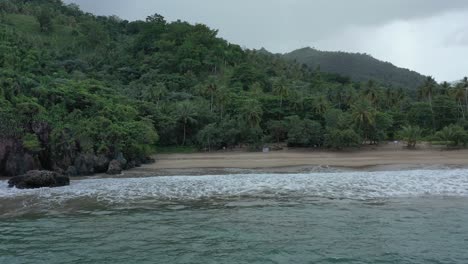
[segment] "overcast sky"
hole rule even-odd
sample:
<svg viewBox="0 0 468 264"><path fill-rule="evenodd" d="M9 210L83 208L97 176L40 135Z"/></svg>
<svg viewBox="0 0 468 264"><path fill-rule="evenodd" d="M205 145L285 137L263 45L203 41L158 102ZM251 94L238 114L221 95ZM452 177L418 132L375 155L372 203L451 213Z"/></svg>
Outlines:
<svg viewBox="0 0 468 264"><path fill-rule="evenodd" d="M100 15L115 15L128 20L144 20L148 15L159 13L171 21L179 19L193 23L203 23L219 31L219 35L231 42L245 47L258 49L264 47L273 52L284 53L299 48L309 46L324 50L336 50L367 53L379 59L391 62L396 65L414 70L426 75L432 75L439 81L454 81L468 74L468 0L247 0L65 0L66 3L75 2L84 10Z"/></svg>

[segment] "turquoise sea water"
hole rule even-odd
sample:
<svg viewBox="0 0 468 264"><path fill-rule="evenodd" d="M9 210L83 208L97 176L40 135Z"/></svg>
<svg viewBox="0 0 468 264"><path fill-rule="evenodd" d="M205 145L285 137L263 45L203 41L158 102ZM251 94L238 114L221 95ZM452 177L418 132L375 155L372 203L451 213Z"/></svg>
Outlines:
<svg viewBox="0 0 468 264"><path fill-rule="evenodd" d="M257 174L241 175L137 178L131 179L93 179L74 181L70 187L52 189L26 190L7 189L6 182L0 182L0 263L246 263L468 263L468 170L416 170L395 172L349 172L279 175Z"/></svg>

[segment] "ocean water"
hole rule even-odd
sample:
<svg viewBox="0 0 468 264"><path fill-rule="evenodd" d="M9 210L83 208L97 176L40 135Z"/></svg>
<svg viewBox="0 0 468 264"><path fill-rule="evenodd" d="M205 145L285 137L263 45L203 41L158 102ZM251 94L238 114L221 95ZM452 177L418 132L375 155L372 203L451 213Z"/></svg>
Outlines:
<svg viewBox="0 0 468 264"><path fill-rule="evenodd" d="M113 179L90 179L75 181L69 187L50 189L23 190L9 189L5 181L0 181L0 264L31 263L113 263L320 263L468 263L468 169L442 169L381 172L352 172L289 174L258 174L207 176L183 176Z"/></svg>

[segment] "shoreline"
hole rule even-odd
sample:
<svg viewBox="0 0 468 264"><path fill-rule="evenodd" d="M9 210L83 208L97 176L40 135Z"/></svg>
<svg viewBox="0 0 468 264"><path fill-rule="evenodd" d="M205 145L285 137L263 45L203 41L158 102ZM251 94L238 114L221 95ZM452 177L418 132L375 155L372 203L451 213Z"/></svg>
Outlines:
<svg viewBox="0 0 468 264"><path fill-rule="evenodd" d="M124 178L162 176L176 176L180 175L189 176L212 175L247 174L257 173L262 174L285 174L327 172L362 171L391 171L423 169L427 170L442 169L457 169L468 168L468 149L454 150L447 150L438 148L423 146L419 149L413 150L397 148L390 144L378 146L369 146L357 150L340 152L311 149L288 149L266 153L241 151L196 153L186 154L159 154L152 156L157 162L150 164L146 164L139 167L124 171L119 175L96 174L88 176L72 177L72 180L99 178ZM10 177L0 177L0 180L8 180Z"/></svg>
<svg viewBox="0 0 468 264"><path fill-rule="evenodd" d="M261 173L276 173L281 174L294 173L357 171L390 171L424 169L453 169L468 168L468 149L456 150L448 150L424 146L419 149L412 150L397 148L390 144L380 146L373 146L353 151L339 152L305 149L288 149L266 153L258 152L247 152L241 151L183 154L161 154L153 156L157 162L126 171L117 177L171 176L178 175L215 175Z"/></svg>

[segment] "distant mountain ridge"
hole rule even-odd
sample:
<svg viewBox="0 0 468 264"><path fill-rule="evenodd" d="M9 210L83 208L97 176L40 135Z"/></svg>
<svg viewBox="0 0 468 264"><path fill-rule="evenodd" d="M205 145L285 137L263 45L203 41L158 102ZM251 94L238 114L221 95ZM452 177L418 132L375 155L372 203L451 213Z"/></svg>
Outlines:
<svg viewBox="0 0 468 264"><path fill-rule="evenodd" d="M388 62L378 60L367 54L342 52L337 52L321 51L313 48L307 47L284 54L283 57L289 60L297 61L298 63L305 64L314 69L320 67L320 71L334 73L351 77L353 81L364 82L372 79L384 84L414 90L424 82L425 76L411 70L398 67Z"/></svg>

